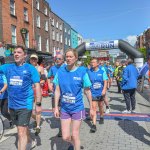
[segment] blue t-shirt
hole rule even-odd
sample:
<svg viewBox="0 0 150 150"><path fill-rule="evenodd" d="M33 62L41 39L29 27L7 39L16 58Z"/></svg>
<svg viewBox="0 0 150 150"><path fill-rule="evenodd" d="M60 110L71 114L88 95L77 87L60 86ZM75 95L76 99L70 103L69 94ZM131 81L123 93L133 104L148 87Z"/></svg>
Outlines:
<svg viewBox="0 0 150 150"><path fill-rule="evenodd" d="M103 70L106 74L107 78L106 80L108 80L108 76L106 70L106 68L105 67L100 65L99 68L99 69Z"/></svg>
<svg viewBox="0 0 150 150"><path fill-rule="evenodd" d="M82 92L82 88L86 88L91 86L91 83L88 75L85 68L83 67L79 67L74 70L70 71L67 68L67 66L63 68L59 69L55 77L53 82L54 82L56 86L59 85L61 94L61 111L64 112L78 112L84 109L83 99Z"/></svg>
<svg viewBox="0 0 150 150"><path fill-rule="evenodd" d="M60 65L62 66L55 65L50 68L48 74L48 78L53 77L55 77L56 74L59 69L59 68L64 67L67 65L65 64Z"/></svg>
<svg viewBox="0 0 150 150"><path fill-rule="evenodd" d="M0 73L0 90L5 86L3 85L8 83L7 82L5 75L2 73ZM1 94L0 95L0 100L2 100L8 98L7 90L6 90Z"/></svg>
<svg viewBox="0 0 150 150"><path fill-rule="evenodd" d="M108 73L111 78L113 77L113 74L114 70L112 66L110 65L106 68L108 68Z"/></svg>
<svg viewBox="0 0 150 150"><path fill-rule="evenodd" d="M8 84L8 104L9 108L14 109L27 109L31 110L33 106L34 95L32 87L32 84L41 82L40 81L40 78L38 73L35 67L29 64L25 63L21 66L17 66L14 62L14 64L7 64L0 66L0 70L2 70L6 77Z"/></svg>
<svg viewBox="0 0 150 150"><path fill-rule="evenodd" d="M90 88L91 88L92 97L102 96L100 95L102 95L102 91L104 87L104 80L107 80L108 78L106 72L101 69L99 69L96 71L92 70L94 69L89 69L88 72L89 77L91 81L92 85Z"/></svg>

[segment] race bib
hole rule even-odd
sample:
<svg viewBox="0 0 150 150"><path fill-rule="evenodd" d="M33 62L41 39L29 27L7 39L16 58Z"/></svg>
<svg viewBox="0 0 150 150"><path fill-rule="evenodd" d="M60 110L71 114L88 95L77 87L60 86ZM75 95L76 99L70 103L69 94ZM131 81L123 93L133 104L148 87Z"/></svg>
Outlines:
<svg viewBox="0 0 150 150"><path fill-rule="evenodd" d="M101 83L97 82L93 84L93 88L96 89L100 89L101 87Z"/></svg>
<svg viewBox="0 0 150 150"><path fill-rule="evenodd" d="M62 101L68 103L73 103L71 104L75 103L75 97L73 96L67 95L63 95Z"/></svg>
<svg viewBox="0 0 150 150"><path fill-rule="evenodd" d="M22 86L23 80L22 79L18 79L12 78L14 79L10 79L10 85L17 86Z"/></svg>

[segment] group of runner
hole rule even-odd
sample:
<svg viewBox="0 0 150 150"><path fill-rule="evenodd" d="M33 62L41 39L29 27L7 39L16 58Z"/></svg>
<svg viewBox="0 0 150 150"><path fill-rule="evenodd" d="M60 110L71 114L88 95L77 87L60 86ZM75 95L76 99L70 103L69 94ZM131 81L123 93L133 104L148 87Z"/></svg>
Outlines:
<svg viewBox="0 0 150 150"><path fill-rule="evenodd" d="M75 49L70 49L67 50L64 56L60 54L56 56L55 61L55 65L50 68L47 78L44 73L44 69L38 65L38 57L35 53L30 56L30 64L26 63L25 61L27 54L23 47L19 46L14 49L14 56L15 64L7 64L0 66L0 71L3 76L0 80L4 80L3 85L8 85L5 89L1 87L0 96L7 87L8 97L8 103L9 113L11 117L11 121L17 126L18 136L18 149L21 150L29 149L35 147L36 141L30 138L28 128L31 116L35 119L35 133L37 136L40 132L41 108L42 99L41 88L46 81L48 82L49 91L55 95L52 99L52 106L54 113L55 117L60 118L61 127L59 131L58 136L63 138L66 141L70 142L69 150L73 149L78 150L80 149L80 142L79 133L82 120L85 119L85 112L82 93L82 88L84 88L84 92L89 102L89 114L92 121L92 126L90 130L92 133L96 132L96 117L97 105L99 106L100 114L100 124L104 124L104 112L103 103L105 103L106 107L105 113L109 113L109 107L107 95L107 91L111 85L113 76L113 69L108 61L105 65L103 61L99 62L98 58L93 58L90 63L90 69L82 66L76 66L76 62L78 61L78 55ZM33 102L35 102L35 115L33 111L32 113L33 106ZM63 62L65 57L66 63ZM70 132L71 128L73 130Z"/></svg>

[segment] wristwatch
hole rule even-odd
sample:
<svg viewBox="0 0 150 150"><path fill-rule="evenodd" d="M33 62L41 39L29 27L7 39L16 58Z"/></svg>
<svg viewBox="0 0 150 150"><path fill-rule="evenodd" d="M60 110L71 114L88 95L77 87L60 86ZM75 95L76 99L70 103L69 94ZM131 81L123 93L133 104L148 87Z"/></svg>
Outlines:
<svg viewBox="0 0 150 150"><path fill-rule="evenodd" d="M41 106L41 102L36 102L37 107L38 106Z"/></svg>

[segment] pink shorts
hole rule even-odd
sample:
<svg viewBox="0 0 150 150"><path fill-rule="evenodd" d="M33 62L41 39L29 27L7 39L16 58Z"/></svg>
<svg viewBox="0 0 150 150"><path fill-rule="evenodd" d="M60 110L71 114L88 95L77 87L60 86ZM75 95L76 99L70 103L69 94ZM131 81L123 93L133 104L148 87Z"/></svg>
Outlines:
<svg viewBox="0 0 150 150"><path fill-rule="evenodd" d="M75 112L68 113L64 112L61 112L60 117L60 119L64 120L65 119L79 120L84 120L86 118L85 114L85 110L81 110L83 111Z"/></svg>

